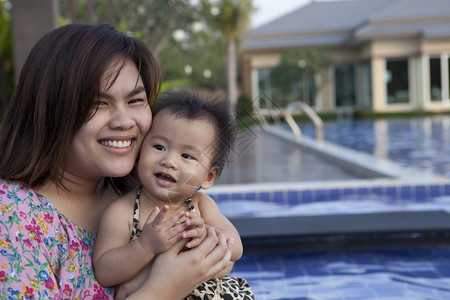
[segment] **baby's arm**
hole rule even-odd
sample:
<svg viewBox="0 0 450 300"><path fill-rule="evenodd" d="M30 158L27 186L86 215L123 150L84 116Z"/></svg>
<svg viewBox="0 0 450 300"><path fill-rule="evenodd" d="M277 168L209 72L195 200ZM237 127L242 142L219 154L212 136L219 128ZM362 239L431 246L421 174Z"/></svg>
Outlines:
<svg viewBox="0 0 450 300"><path fill-rule="evenodd" d="M185 213L180 213L163 222L164 217L167 211L167 207L160 213L159 209L155 209L150 215L147 220L140 237L130 242L130 220L132 216L132 209L134 205L134 200L127 196L117 200L106 210L101 219L97 240L94 249L93 259L95 274L99 282L104 286L113 286L128 281L138 274L141 269L153 259L155 255L165 250L181 238L181 234L187 225L179 225L173 226ZM170 240L169 245L162 245L155 241L159 236L160 240ZM171 235L166 239L164 236L168 233Z"/></svg>

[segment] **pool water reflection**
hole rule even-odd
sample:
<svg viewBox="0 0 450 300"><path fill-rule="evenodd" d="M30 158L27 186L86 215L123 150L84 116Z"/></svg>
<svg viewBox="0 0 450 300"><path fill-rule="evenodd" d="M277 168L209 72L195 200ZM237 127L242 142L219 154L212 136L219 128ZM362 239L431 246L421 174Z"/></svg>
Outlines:
<svg viewBox="0 0 450 300"><path fill-rule="evenodd" d="M434 247L436 248L358 251L345 251L314 253L264 254L247 255L238 263L233 271L234 275L246 278L252 286L257 300L282 299L313 299L317 300L346 299L362 300L367 299L378 299L382 300L399 299L450 299L450 249L446 247Z"/></svg>
<svg viewBox="0 0 450 300"><path fill-rule="evenodd" d="M434 171L432 172L450 177L450 115L438 115L434 116L403 118L390 118L371 120L363 120L359 119L351 120L344 120L332 122L324 122L324 139L342 146L356 150L368 153L380 158L387 158L405 166L413 166L421 169ZM314 137L315 132L313 125L309 123L299 124L303 134L309 136Z"/></svg>

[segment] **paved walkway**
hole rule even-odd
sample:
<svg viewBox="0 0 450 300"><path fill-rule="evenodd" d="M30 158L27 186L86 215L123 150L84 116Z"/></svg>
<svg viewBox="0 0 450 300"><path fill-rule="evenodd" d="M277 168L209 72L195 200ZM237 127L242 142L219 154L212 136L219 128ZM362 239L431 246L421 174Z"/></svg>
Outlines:
<svg viewBox="0 0 450 300"><path fill-rule="evenodd" d="M216 184L231 184L297 182L326 181L333 180L358 179L362 179L361 175L354 172L324 158L311 151L293 143L263 131L263 129L252 130L239 134L237 140L235 147L230 156L230 161L225 167L221 175L216 182Z"/></svg>

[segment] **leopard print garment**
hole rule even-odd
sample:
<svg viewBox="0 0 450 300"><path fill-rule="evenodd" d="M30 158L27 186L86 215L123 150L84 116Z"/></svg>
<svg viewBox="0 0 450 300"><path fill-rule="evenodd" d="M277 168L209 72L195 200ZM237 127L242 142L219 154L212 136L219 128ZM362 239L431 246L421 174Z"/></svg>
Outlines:
<svg viewBox="0 0 450 300"><path fill-rule="evenodd" d="M198 287L188 296L183 299L186 300L218 300L222 299L227 300L253 300L255 299L252 291L247 281L243 279L228 275L221 278L211 279L203 283Z"/></svg>

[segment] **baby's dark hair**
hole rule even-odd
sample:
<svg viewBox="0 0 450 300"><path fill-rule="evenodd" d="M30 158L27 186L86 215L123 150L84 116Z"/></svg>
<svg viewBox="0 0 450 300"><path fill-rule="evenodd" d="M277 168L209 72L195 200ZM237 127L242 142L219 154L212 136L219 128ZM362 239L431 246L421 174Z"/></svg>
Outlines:
<svg viewBox="0 0 450 300"><path fill-rule="evenodd" d="M221 99L201 96L196 92L189 90L180 90L163 93L158 99L155 107L153 111L153 117L163 110L167 110L177 118L194 119L205 118L211 121L214 125L217 131L217 143L211 148L215 152L211 165L219 167L219 176L223 169L236 138L236 130L234 121L229 111L229 107L226 101Z"/></svg>

